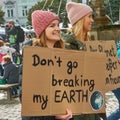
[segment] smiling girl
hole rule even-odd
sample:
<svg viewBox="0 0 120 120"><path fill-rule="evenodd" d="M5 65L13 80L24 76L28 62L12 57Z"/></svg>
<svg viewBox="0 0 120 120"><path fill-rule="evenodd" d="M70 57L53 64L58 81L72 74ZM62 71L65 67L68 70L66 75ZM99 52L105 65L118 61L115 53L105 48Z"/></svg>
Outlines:
<svg viewBox="0 0 120 120"><path fill-rule="evenodd" d="M58 16L52 12L48 11L37 10L32 13L32 25L34 30L37 37L33 41L33 46L40 47L57 48L62 48L64 47L63 42L60 37L60 33L59 22L60 20ZM72 114L71 110L70 110L66 108L66 114L62 115L54 116L41 116L27 117L23 117L22 120L58 120L56 119L61 120L70 120L72 118Z"/></svg>

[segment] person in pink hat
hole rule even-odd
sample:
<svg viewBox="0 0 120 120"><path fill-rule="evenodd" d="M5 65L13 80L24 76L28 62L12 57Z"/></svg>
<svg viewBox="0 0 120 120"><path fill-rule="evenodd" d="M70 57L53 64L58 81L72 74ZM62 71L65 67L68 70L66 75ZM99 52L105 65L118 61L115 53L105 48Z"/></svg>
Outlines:
<svg viewBox="0 0 120 120"><path fill-rule="evenodd" d="M49 11L37 10L35 10L32 14L32 25L35 32L37 39L36 37L33 41L33 46L40 47L57 48L63 48L64 46L62 39L61 41L60 32L59 24L60 20L59 17L54 13ZM65 115L51 116L40 116L26 117L22 117L22 120L58 120L56 119L61 120L72 120L72 114L71 110L67 109L66 108L66 113Z"/></svg>
<svg viewBox="0 0 120 120"><path fill-rule="evenodd" d="M76 38L72 41L75 41L79 44L73 44L76 45L75 49L80 50L85 50L84 42L87 41L91 40L90 37L89 31L93 30L92 29L92 25L94 21L92 17L93 11L91 7L85 4L73 2L68 2L66 5L66 9L68 17L69 20L72 26L71 30L73 34L75 37ZM101 116L103 120L104 120L108 119L106 118L106 114L102 113L104 114L85 114L77 116L75 120L88 120L89 117L89 120L101 120Z"/></svg>
<svg viewBox="0 0 120 120"><path fill-rule="evenodd" d="M92 9L92 8L85 4L72 2L68 2L66 5L67 15L68 13L68 18L72 26L72 30L78 40L81 40L82 42L85 41L90 40L89 33L87 32L91 31L92 27L92 25L94 21L92 17L93 10Z"/></svg>

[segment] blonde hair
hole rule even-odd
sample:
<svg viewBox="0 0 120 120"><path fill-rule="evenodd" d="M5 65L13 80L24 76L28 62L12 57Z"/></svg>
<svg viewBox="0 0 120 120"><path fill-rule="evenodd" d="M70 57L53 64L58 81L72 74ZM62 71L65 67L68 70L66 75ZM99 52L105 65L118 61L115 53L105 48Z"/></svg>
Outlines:
<svg viewBox="0 0 120 120"><path fill-rule="evenodd" d="M72 26L72 30L78 40L82 41L82 42L90 40L90 37L88 31L87 34L86 33L85 38L83 38L83 29L84 21L84 17L81 19Z"/></svg>
<svg viewBox="0 0 120 120"><path fill-rule="evenodd" d="M34 38L33 41L33 46L47 47L45 39L46 40L47 39L45 34L45 30L44 33L43 31L40 37L41 38ZM56 48L63 48L64 46L63 41L60 39L58 42L57 40L54 46Z"/></svg>
<svg viewBox="0 0 120 120"><path fill-rule="evenodd" d="M8 63L9 62L11 62L11 57L8 55L6 55L2 57L2 60Z"/></svg>

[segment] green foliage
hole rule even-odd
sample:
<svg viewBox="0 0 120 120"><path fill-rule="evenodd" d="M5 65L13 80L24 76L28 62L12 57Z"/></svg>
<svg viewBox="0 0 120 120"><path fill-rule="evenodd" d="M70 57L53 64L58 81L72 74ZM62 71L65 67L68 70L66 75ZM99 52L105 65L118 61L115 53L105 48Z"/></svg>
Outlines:
<svg viewBox="0 0 120 120"><path fill-rule="evenodd" d="M31 15L33 11L38 10L42 10L40 9L45 10L49 10L54 12L59 15L60 18L64 28L67 27L69 21L68 20L66 11L65 7L67 0L42 0L43 1L39 2L30 9L28 15L28 24L32 25L31 24ZM104 7L105 5L107 15L111 18L113 22L118 21L119 19L119 11L120 7L119 9L120 4L120 0L104 0ZM81 2L81 0L74 0L77 2ZM60 8L60 3L61 3L61 7ZM87 4L88 2L88 0L87 0ZM1 19L1 15L0 17ZM62 4L61 2L62 1Z"/></svg>
<svg viewBox="0 0 120 120"><path fill-rule="evenodd" d="M3 24L5 20L4 21L4 17L3 19L5 13L3 12L1 6L0 8L0 24Z"/></svg>
<svg viewBox="0 0 120 120"><path fill-rule="evenodd" d="M113 22L115 22L119 20L119 14L120 4L120 0L108 0L110 1L105 3L107 15L111 18Z"/></svg>

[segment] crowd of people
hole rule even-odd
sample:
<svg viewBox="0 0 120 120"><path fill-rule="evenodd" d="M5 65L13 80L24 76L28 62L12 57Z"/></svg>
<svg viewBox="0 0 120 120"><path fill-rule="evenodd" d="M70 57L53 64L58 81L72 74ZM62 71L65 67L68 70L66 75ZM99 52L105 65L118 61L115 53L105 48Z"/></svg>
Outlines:
<svg viewBox="0 0 120 120"><path fill-rule="evenodd" d="M24 42L21 43L18 39L18 37L17 37L19 33L18 32L17 26L15 26L15 23L12 19L5 27L5 36L3 40L1 37L0 42L0 79L2 84L4 83L11 84L17 83L21 83L21 75L20 73L23 56L22 58L22 47L27 43L28 45L28 38L30 42L31 36L31 34L24 34ZM19 94L19 88L17 87L18 88L13 88L11 91L12 96L18 96ZM3 82L1 81L5 80L5 82Z"/></svg>
<svg viewBox="0 0 120 120"><path fill-rule="evenodd" d="M32 39L33 38L29 35L28 37L23 44L23 46L29 45L30 46L38 47L59 48L63 49L64 48L68 49L81 50L85 50L84 42L87 41L91 40L90 38L89 31L93 30L92 29L92 26L94 21L92 17L93 13L93 11L91 7L87 5L80 3L72 2L68 2L66 5L66 9L69 21L72 26L70 32L71 33L67 35L75 39L72 42L66 41L70 43L68 47L63 41L61 37L61 31L59 27L60 20L59 16L54 13L49 11L37 10L34 11L31 16L32 20L32 24L34 31L36 35L36 38ZM19 70L17 64L18 60L19 61L15 55L18 56L20 53L20 45L17 39L14 21L10 21L8 26L6 26L6 33L9 45L5 43L2 41L0 41L0 59L1 65L4 69L3 70L1 66L1 77L2 75L4 79L6 79L8 84L16 83L19 78L18 79L19 74ZM73 120L102 120L100 119L107 120L117 120L120 118L120 114L116 114L117 112L114 113L113 117L109 116L107 119L106 114L107 113L89 114L73 115L71 110L66 108L66 114L64 115L50 116L27 116L29 117L22 116L22 120ZM119 89L113 91L116 96L118 99L118 101L120 101L120 97ZM12 89L12 94L16 93L15 89ZM4 53L2 49L7 50ZM116 111L120 111L119 109Z"/></svg>

